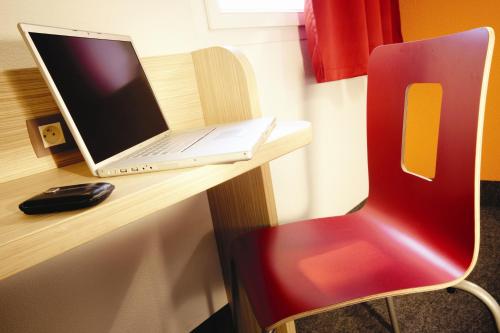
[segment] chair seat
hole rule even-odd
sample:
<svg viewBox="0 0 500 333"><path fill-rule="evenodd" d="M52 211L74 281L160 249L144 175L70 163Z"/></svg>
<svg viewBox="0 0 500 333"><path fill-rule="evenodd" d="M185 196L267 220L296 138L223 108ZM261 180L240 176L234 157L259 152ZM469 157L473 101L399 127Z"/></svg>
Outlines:
<svg viewBox="0 0 500 333"><path fill-rule="evenodd" d="M233 253L238 276L245 288L260 327L268 328L292 319L376 297L397 293L402 290L446 283L462 277L467 268L458 265L427 245L416 236L385 223L376 220L373 213L366 213L364 209L355 213L343 216L303 221L271 228L257 230L245 235L234 242Z"/></svg>

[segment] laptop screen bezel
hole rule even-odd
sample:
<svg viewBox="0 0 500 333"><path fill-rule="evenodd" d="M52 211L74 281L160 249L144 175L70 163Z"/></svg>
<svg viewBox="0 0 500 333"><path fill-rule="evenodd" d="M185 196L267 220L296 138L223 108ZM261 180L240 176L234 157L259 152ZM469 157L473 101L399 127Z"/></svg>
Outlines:
<svg viewBox="0 0 500 333"><path fill-rule="evenodd" d="M111 156L102 161L95 163L63 99L33 41L30 36L30 32L56 35L78 37L98 39L124 41L130 42L140 64L144 70L144 67L138 55L132 40L130 36L69 29L36 25L23 23L19 23L18 27L36 62L44 79L48 86L74 139L78 146L93 175L97 176L97 170L103 166L117 160L138 149L143 146L155 141L159 137L166 135L171 129L163 112L161 114L167 126L167 130L129 148L121 152ZM153 88L150 83L147 73L144 71L147 80L150 85L153 96L160 109L161 108Z"/></svg>

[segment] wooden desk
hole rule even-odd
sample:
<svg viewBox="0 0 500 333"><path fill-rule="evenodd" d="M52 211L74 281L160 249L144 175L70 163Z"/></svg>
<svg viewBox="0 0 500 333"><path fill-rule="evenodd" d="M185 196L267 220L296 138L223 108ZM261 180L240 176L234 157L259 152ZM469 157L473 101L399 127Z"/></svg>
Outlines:
<svg viewBox="0 0 500 333"><path fill-rule="evenodd" d="M30 145L25 126L25 120L58 111L37 70L27 69L0 72L0 131L5 133L0 144L2 168L0 190L1 205L0 214L0 279L5 278L150 214L201 192L207 190L228 298L231 302L231 279L228 250L230 242L240 234L260 226L276 225L277 221L269 169L267 162L311 142L311 128L308 122L291 122L279 123L268 140L250 161L111 178L105 179L117 188L106 201L93 208L63 213L33 216L26 216L16 208L21 201L50 187L71 184L100 181L92 176L83 162L77 162L80 158L79 153L36 158ZM210 48L187 54L144 59L143 63L161 106L171 126L178 129L251 118L260 115L253 74L247 60L235 51L222 48ZM237 302L242 332L260 332L245 299ZM70 164L63 167L57 167L62 164Z"/></svg>

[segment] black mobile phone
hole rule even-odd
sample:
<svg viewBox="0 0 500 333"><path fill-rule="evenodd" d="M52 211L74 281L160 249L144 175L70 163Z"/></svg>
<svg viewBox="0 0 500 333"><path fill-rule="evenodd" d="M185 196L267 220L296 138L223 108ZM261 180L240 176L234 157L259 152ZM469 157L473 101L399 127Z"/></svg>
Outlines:
<svg viewBox="0 0 500 333"><path fill-rule="evenodd" d="M114 185L103 182L97 183L90 183L56 187L51 188L23 202L19 206L20 210L27 214L37 214L64 211L78 209L95 205L106 199L114 189Z"/></svg>

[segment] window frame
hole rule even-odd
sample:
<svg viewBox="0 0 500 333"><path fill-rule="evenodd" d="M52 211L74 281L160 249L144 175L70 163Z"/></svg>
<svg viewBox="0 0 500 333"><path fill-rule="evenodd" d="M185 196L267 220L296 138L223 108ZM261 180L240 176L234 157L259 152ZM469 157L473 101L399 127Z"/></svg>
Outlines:
<svg viewBox="0 0 500 333"><path fill-rule="evenodd" d="M250 11L226 12L221 10L217 0L205 0L205 5L209 28L211 30L238 28L286 27L294 26L296 27L304 25L304 17L303 12L292 12L288 11L278 12L258 12Z"/></svg>

